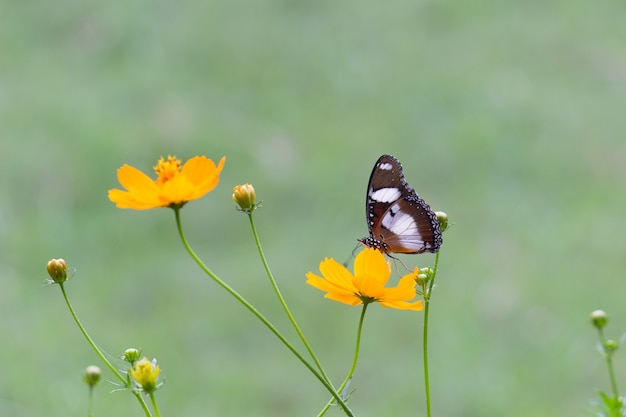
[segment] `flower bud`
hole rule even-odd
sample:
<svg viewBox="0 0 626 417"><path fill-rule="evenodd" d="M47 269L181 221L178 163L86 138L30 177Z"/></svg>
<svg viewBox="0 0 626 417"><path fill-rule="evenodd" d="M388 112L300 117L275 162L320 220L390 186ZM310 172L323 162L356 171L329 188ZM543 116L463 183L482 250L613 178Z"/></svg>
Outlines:
<svg viewBox="0 0 626 417"><path fill-rule="evenodd" d="M66 262L62 259L53 259L48 262L47 266L47 270L51 278L53 283L61 283L65 282L68 278L68 268Z"/></svg>
<svg viewBox="0 0 626 417"><path fill-rule="evenodd" d="M612 354L619 346L619 342L615 340L611 339L607 339L604 343L603 345L604 349L607 354Z"/></svg>
<svg viewBox="0 0 626 417"><path fill-rule="evenodd" d="M437 211L435 214L439 222L441 231L443 232L443 231L447 230L448 226L448 216L445 212Z"/></svg>
<svg viewBox="0 0 626 417"><path fill-rule="evenodd" d="M101 372L100 368L94 365L91 365L86 368L85 372L84 381L91 387L92 387L99 381L101 376Z"/></svg>
<svg viewBox="0 0 626 417"><path fill-rule="evenodd" d="M421 286L425 284L431 280L434 274L434 273L433 269L429 267L427 267L419 269L419 273L416 280L417 284Z"/></svg>
<svg viewBox="0 0 626 417"><path fill-rule="evenodd" d="M428 281L428 277L426 274L420 273L416 276L415 280L416 282L420 287L425 285Z"/></svg>
<svg viewBox="0 0 626 417"><path fill-rule="evenodd" d="M130 370L130 375L143 392L149 393L154 392L158 387L157 382L157 378L160 372L160 368L156 363L156 358L151 361L144 357L134 364L134 365Z"/></svg>
<svg viewBox="0 0 626 417"><path fill-rule="evenodd" d="M233 200L237 203L241 210L247 213L251 213L256 207L255 200L256 196L255 191L252 185L247 183L243 185L238 185L234 187L232 196Z"/></svg>
<svg viewBox="0 0 626 417"><path fill-rule="evenodd" d="M126 361L126 362L133 363L139 359L141 355L141 350L133 348L129 348L124 351L122 358L122 359Z"/></svg>
<svg viewBox="0 0 626 417"><path fill-rule="evenodd" d="M591 313L591 320L593 325L599 329L603 328L607 323L608 321L608 317L607 313L602 310L596 310Z"/></svg>

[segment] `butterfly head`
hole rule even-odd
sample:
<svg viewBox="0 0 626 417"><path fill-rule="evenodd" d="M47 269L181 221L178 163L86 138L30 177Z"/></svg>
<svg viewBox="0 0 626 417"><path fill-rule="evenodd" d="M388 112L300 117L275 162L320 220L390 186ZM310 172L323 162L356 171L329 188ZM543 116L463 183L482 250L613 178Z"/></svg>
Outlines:
<svg viewBox="0 0 626 417"><path fill-rule="evenodd" d="M368 248L373 248L387 255L390 251L388 244L381 240L379 240L373 237L373 236L362 238L357 240Z"/></svg>

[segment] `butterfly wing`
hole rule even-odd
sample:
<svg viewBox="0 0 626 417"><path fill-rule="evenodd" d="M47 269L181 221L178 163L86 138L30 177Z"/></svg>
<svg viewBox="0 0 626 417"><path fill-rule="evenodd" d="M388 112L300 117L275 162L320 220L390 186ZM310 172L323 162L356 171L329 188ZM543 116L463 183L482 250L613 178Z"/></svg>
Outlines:
<svg viewBox="0 0 626 417"><path fill-rule="evenodd" d="M377 227L373 231L372 237L376 237L387 246L389 252L413 254L425 252L436 252L442 243L441 234L436 216L423 200L411 196L397 201L386 211Z"/></svg>
<svg viewBox="0 0 626 417"><path fill-rule="evenodd" d="M438 221L435 214L424 200L420 198L412 187L405 181L400 162L395 158L389 155L382 155L374 166L368 185L366 209L369 237L359 240L367 246L373 247L385 253L391 252L413 254L421 253L426 251L436 252L442 244L442 236Z"/></svg>

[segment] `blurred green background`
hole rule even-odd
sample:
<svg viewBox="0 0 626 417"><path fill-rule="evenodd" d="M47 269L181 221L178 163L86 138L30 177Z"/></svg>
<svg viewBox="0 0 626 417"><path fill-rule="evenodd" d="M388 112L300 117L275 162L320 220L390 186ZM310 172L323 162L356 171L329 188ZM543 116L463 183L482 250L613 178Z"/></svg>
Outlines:
<svg viewBox="0 0 626 417"><path fill-rule="evenodd" d="M329 397L316 380L249 314L202 273L185 253L177 237L171 210L118 210L106 198L108 188L118 187L115 172L125 162L148 172L161 155L228 157L218 189L183 209L183 221L191 244L208 265L250 300L295 341L263 273L245 216L236 212L230 198L234 184L252 181L264 205L255 218L270 264L301 325L334 380L341 381L350 364L359 309L324 300L320 291L305 285L305 275L327 256L344 261L367 231L364 211L365 189L373 163L384 152L402 160L407 180L434 209L447 211L455 226L445 234L432 313L431 358L433 408L435 416L583 416L597 390L610 388L588 315L601 307L613 317L607 332L617 339L626 327L624 284L626 233L626 4L622 1L345 1L119 1L4 1L0 7L0 141L5 159L0 166L0 283L0 416L85 416L86 390L80 378L87 364L101 365L73 324L57 287L44 287L46 261L63 256L78 272L67 287L74 306L95 340L114 357L131 345L158 359L167 384L158 393L164 416L313 416ZM422 314L374 308L369 309L351 405L358 416L425 416L420 355ZM143 415L133 398L105 382L96 387L95 416ZM408 265L432 266L432 255L402 257ZM617 355L617 376L624 385L625 357Z"/></svg>

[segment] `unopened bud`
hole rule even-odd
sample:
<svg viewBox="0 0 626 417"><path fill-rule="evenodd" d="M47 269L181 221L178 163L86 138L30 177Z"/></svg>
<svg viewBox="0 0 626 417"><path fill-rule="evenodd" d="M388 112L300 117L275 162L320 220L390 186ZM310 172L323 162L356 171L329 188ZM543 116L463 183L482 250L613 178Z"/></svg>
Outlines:
<svg viewBox="0 0 626 417"><path fill-rule="evenodd" d="M124 353L122 357L126 362L133 363L139 359L141 355L141 350L133 348L129 348L124 351Z"/></svg>
<svg viewBox="0 0 626 417"><path fill-rule="evenodd" d="M603 328L607 323L608 321L608 316L606 312L602 310L596 310L591 313L591 320L593 325L599 329Z"/></svg>
<svg viewBox="0 0 626 417"><path fill-rule="evenodd" d="M448 227L448 216L445 212L437 211L435 214L439 222L440 228L442 232L446 230Z"/></svg>
<svg viewBox="0 0 626 417"><path fill-rule="evenodd" d="M607 354L612 354L619 346L619 342L615 340L611 339L607 339L604 343L603 345L604 349Z"/></svg>
<svg viewBox="0 0 626 417"><path fill-rule="evenodd" d="M241 210L247 213L251 213L256 207L255 200L256 196L254 188L251 184L238 185L234 187L232 196L233 200L237 203Z"/></svg>
<svg viewBox="0 0 626 417"><path fill-rule="evenodd" d="M47 267L47 271L51 278L53 283L61 283L65 282L68 278L68 268L66 262L62 259L53 259L48 262Z"/></svg>
<svg viewBox="0 0 626 417"><path fill-rule="evenodd" d="M431 280L434 274L434 270L430 267L426 267L424 268L419 269L419 273L416 280L417 284L421 286L425 284Z"/></svg>
<svg viewBox="0 0 626 417"><path fill-rule="evenodd" d="M100 368L94 365L93 365L86 367L85 373L84 380L89 386L93 386L99 381L101 376L101 372Z"/></svg>

